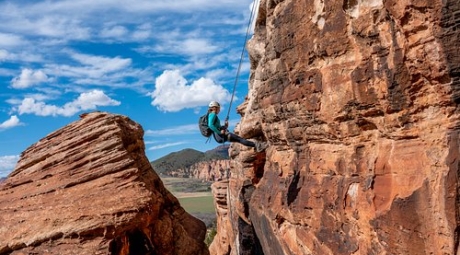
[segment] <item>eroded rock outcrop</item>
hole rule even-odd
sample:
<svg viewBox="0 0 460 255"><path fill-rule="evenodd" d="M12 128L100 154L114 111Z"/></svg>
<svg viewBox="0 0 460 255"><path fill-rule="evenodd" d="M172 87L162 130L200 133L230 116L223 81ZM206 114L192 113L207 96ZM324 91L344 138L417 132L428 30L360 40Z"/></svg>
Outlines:
<svg viewBox="0 0 460 255"><path fill-rule="evenodd" d="M230 160L211 160L209 161L205 161L199 162L191 166L189 169L192 177L208 181L212 181L227 180L230 176Z"/></svg>
<svg viewBox="0 0 460 255"><path fill-rule="evenodd" d="M229 178L230 174L230 160L211 160L207 161L201 161L194 164L188 167L171 170L167 172L167 176L182 178L195 178L200 179L206 181L214 181L225 180Z"/></svg>
<svg viewBox="0 0 460 255"><path fill-rule="evenodd" d="M228 242L213 242L210 254L367 254L459 254L459 162L460 42L460 2L456 0L387 0L365 1L335 0L329 1L261 0L254 36L248 45L251 61L250 91L246 102L238 108L243 118L237 130L241 136L268 140L270 146L263 156L236 144L231 146L232 163L227 195L228 212L220 215L218 239Z"/></svg>
<svg viewBox="0 0 460 255"><path fill-rule="evenodd" d="M84 114L81 120L72 123L44 138L23 152L16 168L0 186L0 254L111 254L115 255L140 254L209 254L204 242L206 228L204 224L184 211L174 196L165 189L160 179L154 172L144 153L143 131L140 125L123 116L99 112Z"/></svg>

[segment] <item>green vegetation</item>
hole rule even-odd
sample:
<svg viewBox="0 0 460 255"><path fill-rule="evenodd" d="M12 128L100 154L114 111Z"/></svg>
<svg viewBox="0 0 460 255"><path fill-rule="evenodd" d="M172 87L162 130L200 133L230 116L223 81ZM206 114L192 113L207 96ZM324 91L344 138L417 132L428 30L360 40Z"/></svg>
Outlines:
<svg viewBox="0 0 460 255"><path fill-rule="evenodd" d="M210 185L211 187L212 182L209 182L198 179L190 178L182 178L168 177L165 177L161 178L164 184L167 188L169 190L173 193L177 193L181 192L186 193L195 193L210 192L211 190ZM205 194L200 194L203 195L207 195Z"/></svg>
<svg viewBox="0 0 460 255"><path fill-rule="evenodd" d="M188 178L178 178L168 177L166 178L162 178L162 180L167 189L175 195L178 199L181 205L187 212L192 213L215 213L213 202L213 197L210 188L211 182L206 182L198 179Z"/></svg>
<svg viewBox="0 0 460 255"><path fill-rule="evenodd" d="M215 213L215 209L213 203L213 196L211 195L209 196L191 197L187 197L179 198L179 201L182 207L188 212L192 214L195 213Z"/></svg>
<svg viewBox="0 0 460 255"><path fill-rule="evenodd" d="M185 149L178 152L174 152L154 161L150 162L154 170L158 173L163 173L167 174L168 171L176 170L182 168L189 167L200 160L203 156L203 153L199 151L191 149Z"/></svg>
<svg viewBox="0 0 460 255"><path fill-rule="evenodd" d="M203 161L207 161L221 159L229 159L228 151L229 145L225 145L219 146L214 149L204 152L205 153L192 149L186 149L176 152L171 153L150 163L155 172L159 174L163 174L167 175L171 171L175 171L179 169L184 169L188 168L194 164Z"/></svg>
<svg viewBox="0 0 460 255"><path fill-rule="evenodd" d="M229 145L223 145L204 153L191 149L187 149L169 154L166 156L151 162L150 162L155 172L157 172L165 186L174 196L178 198L180 204L190 214L204 222L207 228L205 242L208 248L217 233L216 224L216 214L214 206L214 198L211 192L211 186L212 182L207 182L199 179L189 178L184 178L168 177L170 172L188 168L194 164L203 161L207 161L223 159L229 159L228 150ZM182 176L187 177L187 175Z"/></svg>
<svg viewBox="0 0 460 255"><path fill-rule="evenodd" d="M217 233L217 229L215 225L212 226L212 227L208 229L206 234L205 241L205 245L206 243L207 247L209 247L215 237Z"/></svg>
<svg viewBox="0 0 460 255"><path fill-rule="evenodd" d="M162 177L162 181L167 189L176 197L177 197L182 207L190 214L204 222L208 230L205 241L211 243L215 235L216 221L216 214L214 206L213 196L210 190L211 182L206 182L199 179L189 178Z"/></svg>

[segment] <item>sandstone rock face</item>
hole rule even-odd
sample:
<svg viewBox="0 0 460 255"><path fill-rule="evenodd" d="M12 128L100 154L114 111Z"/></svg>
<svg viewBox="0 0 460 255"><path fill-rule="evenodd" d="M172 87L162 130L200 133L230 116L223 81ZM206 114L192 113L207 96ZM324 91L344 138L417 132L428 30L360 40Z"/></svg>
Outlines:
<svg viewBox="0 0 460 255"><path fill-rule="evenodd" d="M207 181L214 181L225 180L229 178L230 174L230 160L210 160L208 161L201 161L194 164L188 167L175 169L175 170L168 171L168 175L173 177L190 178L195 178Z"/></svg>
<svg viewBox="0 0 460 255"><path fill-rule="evenodd" d="M204 223L186 213L172 194L165 189L160 179L154 172L144 154L143 131L141 126L124 116L97 112L83 115L81 120L72 123L44 138L23 152L16 168L0 186L0 254L107 254L116 255L139 254L210 254L203 241L206 230Z"/></svg>
<svg viewBox="0 0 460 255"><path fill-rule="evenodd" d="M217 226L219 226L218 233L215 237L210 247L210 254L228 254L231 249L230 241L234 239L232 230L231 225L228 214L232 210L229 210L228 197L228 180L223 180L215 182L211 185L212 191L214 198L214 205L216 210L217 222Z"/></svg>
<svg viewBox="0 0 460 255"><path fill-rule="evenodd" d="M459 254L459 166L460 38L460 2L456 0L371 0L367 1L337 0L325 1L261 0L254 36L248 44L251 61L250 89L246 102L238 108L243 117L237 131L244 137L269 141L270 146L263 156L236 144L231 147L232 162L226 202L230 211L220 214L218 236L212 245L211 254L297 254L367 254Z"/></svg>
<svg viewBox="0 0 460 255"><path fill-rule="evenodd" d="M227 180L230 176L230 160L212 160L210 161L205 161L199 162L191 166L189 170L191 173L191 177L192 177L208 181L214 181Z"/></svg>

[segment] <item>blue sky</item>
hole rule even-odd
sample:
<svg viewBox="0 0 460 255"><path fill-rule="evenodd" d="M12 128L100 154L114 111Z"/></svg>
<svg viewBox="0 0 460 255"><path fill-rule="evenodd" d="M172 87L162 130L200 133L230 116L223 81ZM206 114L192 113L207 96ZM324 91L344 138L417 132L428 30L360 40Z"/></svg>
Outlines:
<svg viewBox="0 0 460 255"><path fill-rule="evenodd" d="M221 120L227 113L252 6L251 0L91 0L6 0L0 0L0 99L0 177L5 176L13 169L22 151L50 133L78 119L79 114L97 110L126 115L143 126L145 132L146 154L151 161L172 152L190 147L204 152L219 145L214 141L209 143L198 133L197 118L206 111L209 101L216 100L222 103ZM245 97L248 89L249 62L246 52L230 114L230 123L235 125L240 117L235 110Z"/></svg>

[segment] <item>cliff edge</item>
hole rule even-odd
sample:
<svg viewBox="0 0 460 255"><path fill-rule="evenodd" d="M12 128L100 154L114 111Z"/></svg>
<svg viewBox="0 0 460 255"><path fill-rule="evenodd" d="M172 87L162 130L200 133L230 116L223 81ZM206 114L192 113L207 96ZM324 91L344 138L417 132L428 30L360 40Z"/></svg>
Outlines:
<svg viewBox="0 0 460 255"><path fill-rule="evenodd" d="M270 145L265 154L258 154L237 144L231 145L231 180L214 184L214 190L218 197L218 234L211 247L211 254L283 254L287 255L314 254L329 255L352 254L459 254L459 171L460 33L460 2L453 0L410 0L365 1L337 0L327 1L261 0L254 35L247 45L251 60L251 72L248 98L239 108L242 118L236 132L243 136L267 141Z"/></svg>

